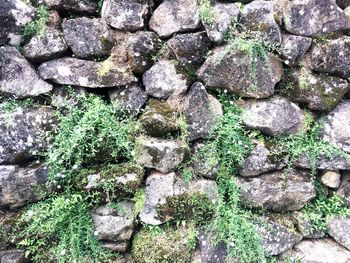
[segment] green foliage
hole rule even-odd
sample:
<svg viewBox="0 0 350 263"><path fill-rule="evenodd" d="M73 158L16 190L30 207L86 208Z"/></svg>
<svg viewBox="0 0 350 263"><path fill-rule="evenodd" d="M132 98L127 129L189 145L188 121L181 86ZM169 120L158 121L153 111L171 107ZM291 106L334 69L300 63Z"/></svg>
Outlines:
<svg viewBox="0 0 350 263"><path fill-rule="evenodd" d="M188 183L192 181L193 177L193 173L192 169L188 168L190 167L185 167L182 171L182 173L181 173L184 180L184 181Z"/></svg>
<svg viewBox="0 0 350 263"><path fill-rule="evenodd" d="M15 99L11 99L0 103L0 112L2 112L4 117L4 123L8 126L10 126L12 122L12 118L13 114L18 108L19 107L26 107L35 106L34 101L30 98L22 100Z"/></svg>
<svg viewBox="0 0 350 263"><path fill-rule="evenodd" d="M134 216L136 217L141 211L144 206L144 205L146 201L146 195L144 190L142 189L140 189L135 192L133 200L135 204L134 209Z"/></svg>
<svg viewBox="0 0 350 263"><path fill-rule="evenodd" d="M213 24L216 20L215 14L213 12L211 5L211 0L199 0L199 8L201 20L205 23L209 25Z"/></svg>
<svg viewBox="0 0 350 263"><path fill-rule="evenodd" d="M27 225L20 235L23 239L19 245L25 249L30 254L35 262L50 262L52 261L61 263L72 262L104 262L111 258L111 253L102 248L95 237L93 230L93 223L89 213L90 205L86 196L78 193L73 194L68 193L58 196L54 196L46 200L30 206L21 218L20 223Z"/></svg>
<svg viewBox="0 0 350 263"><path fill-rule="evenodd" d="M46 24L48 20L48 13L47 9L45 5L40 5L37 9L37 19L28 23L24 28L23 30L23 34L24 38L28 39L35 35L44 35L45 33L46 28Z"/></svg>

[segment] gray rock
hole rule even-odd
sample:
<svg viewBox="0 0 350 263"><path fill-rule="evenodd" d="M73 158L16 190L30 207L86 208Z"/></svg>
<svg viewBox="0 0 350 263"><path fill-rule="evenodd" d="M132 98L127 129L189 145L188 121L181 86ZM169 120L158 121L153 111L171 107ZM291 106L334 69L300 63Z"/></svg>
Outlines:
<svg viewBox="0 0 350 263"><path fill-rule="evenodd" d="M91 57L109 55L114 44L111 31L105 22L100 19L93 19L85 17L79 17L81 18L70 19L63 21L62 26L64 37L67 43L75 55L80 58L86 58Z"/></svg>
<svg viewBox="0 0 350 263"><path fill-rule="evenodd" d="M342 174L342 178L341 183L336 193L336 194L342 198L345 206L350 207L350 174L349 172L345 172Z"/></svg>
<svg viewBox="0 0 350 263"><path fill-rule="evenodd" d="M140 111L143 106L146 102L148 98L147 94L141 89L139 84L132 84L126 87L116 88L109 90L109 96L112 103L114 105L117 107L121 107L122 109L130 112L131 113L136 113Z"/></svg>
<svg viewBox="0 0 350 263"><path fill-rule="evenodd" d="M50 9L54 9L65 12L69 12L94 14L97 13L98 7L98 1L94 0L40 0Z"/></svg>
<svg viewBox="0 0 350 263"><path fill-rule="evenodd" d="M0 47L0 91L6 95L17 98L22 98L36 96L46 93L52 90L52 86L41 79L39 77L34 69L15 47L5 46Z"/></svg>
<svg viewBox="0 0 350 263"><path fill-rule="evenodd" d="M348 218L331 218L328 223L328 232L330 236L334 238L336 242L342 245L348 249L349 251L350 249L350 231L349 233L350 225L350 219Z"/></svg>
<svg viewBox="0 0 350 263"><path fill-rule="evenodd" d="M254 1L244 6L241 16L241 22L252 34L265 39L268 43L277 45L281 43L281 31L278 24L276 22L274 16L273 4L271 2L258 0L259 1Z"/></svg>
<svg viewBox="0 0 350 263"><path fill-rule="evenodd" d="M297 211L296 211L292 213L294 223L298 231L303 237L304 238L313 238L311 239L321 238L325 236L325 233L321 230L314 230L312 226L312 224L310 220L306 218L303 212Z"/></svg>
<svg viewBox="0 0 350 263"><path fill-rule="evenodd" d="M323 171L321 175L321 182L326 186L332 188L338 188L341 182L341 173L340 175L339 171L333 171L325 170L327 171Z"/></svg>
<svg viewBox="0 0 350 263"><path fill-rule="evenodd" d="M343 11L336 5L335 0L311 0L306 2L302 0L296 0L292 2L288 2L285 8L284 13L285 29L292 34L303 36L315 36L324 35L336 31L349 29L350 23Z"/></svg>
<svg viewBox="0 0 350 263"><path fill-rule="evenodd" d="M25 256L25 251L21 250L10 250L6 251L0 251L0 262L3 263L26 263L31 262L28 260L30 259Z"/></svg>
<svg viewBox="0 0 350 263"><path fill-rule="evenodd" d="M51 108L45 107L36 108L26 107L18 107L8 114L8 112L0 111L0 164L19 164L30 160L41 153L46 150L50 143L50 138L47 134L47 132L53 131L56 120L55 113Z"/></svg>
<svg viewBox="0 0 350 263"><path fill-rule="evenodd" d="M42 165L35 165L31 167L23 168L18 166L12 165L1 165L0 168L0 208L5 208L7 207L11 209L15 208L31 203L35 202L47 196L50 191L46 185L47 181L47 170L46 166Z"/></svg>
<svg viewBox="0 0 350 263"><path fill-rule="evenodd" d="M201 194L206 195L209 199L214 205L218 203L219 199L218 188L217 183L213 180L202 179L198 179L190 182L188 187L188 191L185 193L192 194L197 193Z"/></svg>
<svg viewBox="0 0 350 263"><path fill-rule="evenodd" d="M214 180L219 169L219 160L214 151L212 151L209 147L209 151L208 149L204 150L205 144L200 142L195 142L194 146L193 147L193 151L191 161L191 166L193 171L196 175Z"/></svg>
<svg viewBox="0 0 350 263"><path fill-rule="evenodd" d="M20 0L2 0L0 6L0 19L1 23L0 32L0 38L1 42L7 42L11 45L18 46L21 44L22 38L22 31L25 25L30 22L34 20L36 15L35 10L33 7Z"/></svg>
<svg viewBox="0 0 350 263"><path fill-rule="evenodd" d="M313 73L309 70L305 68L292 68L284 77L279 85L281 86L280 92L283 96L294 102L306 104L309 109L321 111L329 111L333 109L350 89L350 85L346 80L336 77Z"/></svg>
<svg viewBox="0 0 350 263"><path fill-rule="evenodd" d="M149 15L150 10L152 1L148 0L130 0L126 1L122 0L105 0L102 7L101 16L109 25L117 29L121 30L132 31L136 31L144 28L146 20Z"/></svg>
<svg viewBox="0 0 350 263"><path fill-rule="evenodd" d="M192 31L201 27L199 11L199 5L197 0L164 0L157 8L153 13L149 22L150 28L158 34L161 38L165 38L169 37L175 33L186 32Z"/></svg>
<svg viewBox="0 0 350 263"><path fill-rule="evenodd" d="M317 169L324 170L349 170L350 168L350 160L347 160L344 156L340 156L336 155L329 158L327 156L321 155L318 160L316 166L317 164ZM301 168L311 169L311 164L309 158L305 155L303 155L296 161L294 165Z"/></svg>
<svg viewBox="0 0 350 263"><path fill-rule="evenodd" d="M85 88L75 87L74 89L70 89L64 86L62 87L63 86L59 87L55 87L52 92L51 97L51 106L56 107L54 108L65 109L70 108L76 106L81 98L87 95L87 92Z"/></svg>
<svg viewBox="0 0 350 263"><path fill-rule="evenodd" d="M94 233L99 240L102 240L102 246L109 249L119 252L124 252L126 251L133 232L135 223L134 210L134 203L131 201L121 201L117 204L119 205L118 209L110 208L112 207L104 206L98 207L91 212L91 214L94 225L95 232Z"/></svg>
<svg viewBox="0 0 350 263"><path fill-rule="evenodd" d="M350 112L350 100L346 100L341 103L331 112L327 116L323 127L321 130L321 138L326 141L327 141L336 145L346 152L350 153L350 132L349 134L350 126L350 118L349 120Z"/></svg>
<svg viewBox="0 0 350 263"><path fill-rule="evenodd" d="M175 66L171 61L165 60L160 60L147 71L143 74L143 83L145 87L147 94L153 97L165 99L172 95L177 95L185 93L187 89L187 83L184 75L178 73Z"/></svg>
<svg viewBox="0 0 350 263"><path fill-rule="evenodd" d="M236 50L228 45L226 46L215 48L206 60L202 67L197 72L198 80L204 83L207 88L212 90L223 89L231 93L244 97L263 98L268 97L274 94L274 87L276 83L280 81L283 71L281 62L271 55L268 55L268 62L259 57L255 59L242 51ZM254 63L256 70L252 73L252 63Z"/></svg>
<svg viewBox="0 0 350 263"><path fill-rule="evenodd" d="M336 75L343 78L350 78L350 36L345 36L334 40L330 40L324 43L317 44L311 51L311 56L309 60L309 66L314 70L319 72L323 72L331 74Z"/></svg>
<svg viewBox="0 0 350 263"><path fill-rule="evenodd" d="M192 86L189 91L187 96L186 109L186 115L189 135L188 136L189 142L200 138L209 138L214 127L217 118L223 115L222 107L219 101L214 97L208 94L203 84L199 82L195 82Z"/></svg>
<svg viewBox="0 0 350 263"><path fill-rule="evenodd" d="M63 55L68 48L68 46L63 36L62 32L54 28L47 28L44 35L37 35L31 38L31 39L23 48L23 55L28 59L35 62L42 62L57 58Z"/></svg>
<svg viewBox="0 0 350 263"><path fill-rule="evenodd" d="M288 260L292 262L296 262L300 261L304 263L329 263L333 262L342 263L348 263L350 260L350 253L349 251L332 240L327 238L323 239L311 240L303 240L292 249L283 254L282 255L282 262L284 262L283 259Z"/></svg>
<svg viewBox="0 0 350 263"><path fill-rule="evenodd" d="M233 3L224 3L216 2L211 6L211 10L214 20L215 21L210 21L213 23L209 23L202 21L208 36L210 40L214 43L218 45L223 43L225 35L232 23L237 21L240 12L238 6Z"/></svg>
<svg viewBox="0 0 350 263"><path fill-rule="evenodd" d="M148 137L141 137L137 140L139 140L140 148L139 159L139 163L145 167L149 168L153 168L161 172L166 173L175 169L182 163L184 159L187 152L187 148L181 141L173 140L169 140L159 139Z"/></svg>
<svg viewBox="0 0 350 263"><path fill-rule="evenodd" d="M294 134L300 132L304 127L305 117L303 111L295 104L281 97L276 96L268 100L261 100L255 101L251 100L247 101L243 104L244 111L242 119L245 126L251 129L258 129L262 132L268 135L273 136L278 136L286 134Z"/></svg>
<svg viewBox="0 0 350 263"><path fill-rule="evenodd" d="M298 36L287 34L283 34L282 38L281 51L282 56L284 60L284 64L288 66L293 66L297 64L303 57L307 51L311 46L312 42L312 39L307 37Z"/></svg>
<svg viewBox="0 0 350 263"><path fill-rule="evenodd" d="M201 259L201 263L220 263L227 262L227 249L226 244L222 241L221 241L216 244L214 240L213 233L207 232L206 232L202 230L198 232L198 246L200 253Z"/></svg>
<svg viewBox="0 0 350 263"><path fill-rule="evenodd" d="M136 79L127 66L114 63L112 59L108 59L102 62L97 62L71 58L61 58L41 64L38 69L39 74L42 78L47 79L59 84L72 85L84 87L95 88L123 86L136 82Z"/></svg>
<svg viewBox="0 0 350 263"><path fill-rule="evenodd" d="M241 178L238 179L238 185L241 190L241 198L242 202L251 207L264 208L278 212L291 211L300 209L316 196L316 193L309 173L292 169L290 172L285 171L281 171L265 174L258 177L245 179ZM287 174L283 173L287 172Z"/></svg>
<svg viewBox="0 0 350 263"><path fill-rule="evenodd" d="M173 173L165 174L158 172L153 172L146 178L146 201L144 206L142 210L139 215L139 219L144 223L154 225L159 225L165 222L158 217L157 207L166 203L166 198L172 196L183 194L187 189L187 187L183 181Z"/></svg>

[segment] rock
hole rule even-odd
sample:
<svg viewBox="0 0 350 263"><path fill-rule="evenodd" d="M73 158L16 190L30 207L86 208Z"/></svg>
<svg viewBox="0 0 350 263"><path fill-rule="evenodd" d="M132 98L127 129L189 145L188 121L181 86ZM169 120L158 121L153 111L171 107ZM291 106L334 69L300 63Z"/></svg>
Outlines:
<svg viewBox="0 0 350 263"><path fill-rule="evenodd" d="M349 233L350 225L350 219L348 218L332 218L329 220L328 227L328 232L330 236L334 238L336 242L342 245L348 249L349 251L350 249L350 231Z"/></svg>
<svg viewBox="0 0 350 263"><path fill-rule="evenodd" d="M219 101L213 96L208 94L203 84L199 82L195 82L192 86L189 91L187 96L186 107L186 114L188 129L188 140L191 141L201 138L209 138L214 127L217 118L223 115L222 107Z"/></svg>
<svg viewBox="0 0 350 263"><path fill-rule="evenodd" d="M311 69L319 72L323 72L331 74L336 75L343 78L350 78L350 36L345 36L340 38L333 40L326 41L325 43L319 43L313 48L311 52L311 56L308 63Z"/></svg>
<svg viewBox="0 0 350 263"><path fill-rule="evenodd" d="M3 263L26 263L31 262L28 260L30 259L25 256L25 251L21 250L10 250L6 251L0 251L0 262Z"/></svg>
<svg viewBox="0 0 350 263"><path fill-rule="evenodd" d="M240 12L238 6L232 3L224 3L216 2L211 6L211 10L214 20L209 23L202 20L202 22L209 38L212 42L218 45L223 43L225 35L232 23L237 21Z"/></svg>
<svg viewBox="0 0 350 263"><path fill-rule="evenodd" d="M159 139L148 137L139 137L140 148L139 163L145 167L149 168L153 168L163 173L167 173L177 168L183 161L187 152L187 148L181 141L173 140L169 140Z"/></svg>
<svg viewBox="0 0 350 263"><path fill-rule="evenodd" d="M326 238L325 239L309 240L304 240L297 244L293 249L288 251L282 255L282 263L284 259L293 262L302 260L302 262L309 263L331 263L329 262L345 263L349 262L350 258L350 252L330 239Z"/></svg>
<svg viewBox="0 0 350 263"><path fill-rule="evenodd" d="M211 43L205 32L201 32L197 33L180 34L173 37L167 41L167 47L170 51L175 59L180 62L181 67L182 66L191 68L195 68L203 63L205 59L205 57L211 46Z"/></svg>
<svg viewBox="0 0 350 263"><path fill-rule="evenodd" d="M191 161L191 166L194 173L199 176L215 180L217 172L218 172L219 168L219 160L214 151L212 151L210 147L209 148L203 148L207 146L203 143L199 142L195 142L193 147L193 151Z"/></svg>
<svg viewBox="0 0 350 263"><path fill-rule="evenodd" d="M291 211L300 209L316 196L316 193L309 173L292 169L290 172L284 171L279 171L262 175L255 178L238 178L238 185L241 190L241 199L244 204L256 208L263 208L279 212ZM287 174L283 173L287 172Z"/></svg>
<svg viewBox="0 0 350 263"><path fill-rule="evenodd" d="M343 173L341 183L336 193L336 195L337 195L342 198L345 206L350 207L350 174L349 172L345 172Z"/></svg>
<svg viewBox="0 0 350 263"><path fill-rule="evenodd" d="M297 68L289 71L282 80L280 84L280 93L287 98L294 102L306 104L307 107L312 110L323 111L328 111L332 110L350 89L350 85L346 80L336 77L313 73L309 70L305 68Z"/></svg>
<svg viewBox="0 0 350 263"><path fill-rule="evenodd" d="M239 175L243 177L253 177L258 176L265 173L270 172L284 168L284 164L278 164L274 162L270 152L263 143L256 141L255 146L251 153L247 157L243 164L240 165L238 171Z"/></svg>
<svg viewBox="0 0 350 263"><path fill-rule="evenodd" d="M118 204L118 209L110 208L112 207L104 206L98 207L91 212L92 219L94 224L95 232L94 232L99 240L102 240L102 246L115 251L120 252L124 252L127 250L129 241L131 238L134 228L134 203L131 201L120 201Z"/></svg>
<svg viewBox="0 0 350 263"><path fill-rule="evenodd" d="M350 168L350 160L348 160L343 156L336 155L331 158L326 157L328 156L321 155L318 160L316 166L317 164L317 169L324 170L349 170ZM305 155L303 155L296 161L294 165L297 167L308 169L311 169L311 166L309 158Z"/></svg>
<svg viewBox="0 0 350 263"><path fill-rule="evenodd" d="M289 34L283 34L282 38L281 51L282 56L284 60L284 64L288 66L293 66L297 64L304 56L307 51L311 46L312 43L312 39L307 37L297 36Z"/></svg>
<svg viewBox="0 0 350 263"><path fill-rule="evenodd" d="M313 238L311 239L321 238L325 236L325 233L321 230L317 230L317 231L313 229L311 221L304 216L303 212L297 211L296 211L292 214L295 225L298 231L303 237L304 238Z"/></svg>
<svg viewBox="0 0 350 263"><path fill-rule="evenodd" d="M311 0L306 2L301 0L297 0L292 2L288 2L287 6L285 7L284 14L285 29L292 34L303 36L315 36L324 35L336 31L349 29L350 23L343 11L336 5L335 0Z"/></svg>
<svg viewBox="0 0 350 263"><path fill-rule="evenodd" d="M346 152L350 153L350 132L349 134L350 126L350 121L349 117L350 111L350 100L346 100L341 103L332 111L328 114L325 121L320 133L322 139L336 145Z"/></svg>
<svg viewBox="0 0 350 263"><path fill-rule="evenodd" d="M124 65L119 65L108 59L102 62L97 62L84 60L73 58L61 58L41 64L38 69L39 74L42 78L47 79L59 84L72 85L84 87L95 88L122 86L128 85L136 81L136 79L130 71L130 69Z"/></svg>
<svg viewBox="0 0 350 263"><path fill-rule="evenodd" d="M14 245L20 241L19 235L18 235L21 230L22 229L18 229L18 224L15 224L19 221L18 220L21 215L21 213L6 210L8 211L2 210L0 208L0 251L10 249ZM1 261L1 256L0 259Z"/></svg>
<svg viewBox="0 0 350 263"><path fill-rule="evenodd" d="M130 0L126 1L122 0L104 0L101 12L101 16L108 24L114 28L121 30L130 31L135 31L143 29L145 27L145 23L150 11L152 1L148 0Z"/></svg>
<svg viewBox="0 0 350 263"><path fill-rule="evenodd" d="M79 100L83 97L87 95L87 93L86 89L78 87L76 87L72 89L68 87L62 86L61 87L57 87L53 89L51 97L51 106L61 109L68 109L75 106L79 103Z"/></svg>
<svg viewBox="0 0 350 263"><path fill-rule="evenodd" d="M3 44L8 42L11 45L16 46L20 46L22 39L22 30L24 29L25 25L34 20L36 15L35 9L31 6L20 0L2 0L0 7L0 19L1 23L0 32L0 40Z"/></svg>
<svg viewBox="0 0 350 263"><path fill-rule="evenodd" d="M153 172L146 178L146 201L142 210L139 215L139 219L144 223L154 225L159 225L165 222L160 220L158 216L157 208L161 205L166 203L166 198L172 196L183 194L187 189L187 187L183 181L183 180L176 176L175 173L163 174L159 172Z"/></svg>
<svg viewBox="0 0 350 263"><path fill-rule="evenodd" d="M58 11L54 10L48 10L48 18L47 25L46 23L47 28L54 28L60 30L61 28L62 19L59 14Z"/></svg>
<svg viewBox="0 0 350 263"><path fill-rule="evenodd" d="M50 9L53 9L58 10L62 12L68 12L79 13L86 14L84 13L93 14L97 13L98 7L98 1L94 0L42 0L45 5Z"/></svg>
<svg viewBox="0 0 350 263"><path fill-rule="evenodd" d="M242 120L245 126L246 126L250 129L257 129L266 134L272 136L279 136L287 134L296 134L304 129L305 121L305 117L303 111L295 104L281 97L276 96L268 100L256 100L258 101L251 100L247 101L242 105L244 109Z"/></svg>
<svg viewBox="0 0 350 263"><path fill-rule="evenodd" d="M278 25L275 20L274 15L273 5L271 2L258 0L259 1L254 1L244 6L242 11L241 18L241 22L246 28L248 30L253 34L264 39L269 43L273 45L275 44L278 45L281 43L281 31Z"/></svg>
<svg viewBox="0 0 350 263"><path fill-rule="evenodd" d="M31 203L35 202L47 196L50 191L46 185L48 179L47 176L47 170L46 166L42 165L34 165L31 167L23 168L19 166L15 165L0 165L0 208L8 208L12 209Z"/></svg>
<svg viewBox="0 0 350 263"><path fill-rule="evenodd" d="M327 171L323 171L321 177L321 182L326 186L332 188L338 188L341 182L341 173L340 175L339 171L333 171L325 170Z"/></svg>
<svg viewBox="0 0 350 263"><path fill-rule="evenodd" d="M276 83L280 81L283 72L281 62L271 55L268 55L268 62L259 57L254 59L243 51L237 50L227 45L226 46L215 48L206 60L202 67L197 72L198 80L204 83L207 88L212 90L223 89L231 93L244 97L265 98L274 94L274 87ZM254 63L256 70L252 72L253 63Z"/></svg>
<svg viewBox="0 0 350 263"><path fill-rule="evenodd" d="M225 242L221 241L216 244L214 240L213 233L207 232L200 230L198 234L198 247L200 252L201 258L201 263L220 263L227 262L227 248Z"/></svg>
<svg viewBox="0 0 350 263"><path fill-rule="evenodd" d="M149 22L150 28L158 34L161 38L165 38L169 37L175 33L186 32L193 31L201 27L201 22L200 24L199 5L197 0L164 0L156 9L153 13Z"/></svg>
<svg viewBox="0 0 350 263"><path fill-rule="evenodd" d="M81 18L70 19L63 21L62 26L65 40L66 39L67 43L75 55L80 58L87 58L92 57L109 55L112 48L114 44L113 42L112 33L105 22L99 19L92 19L85 17L79 17Z"/></svg>
<svg viewBox="0 0 350 263"><path fill-rule="evenodd" d="M150 99L145 110L141 117L140 121L144 129L148 135L156 137L161 137L166 135L177 130L178 130L177 117L176 113L171 110L170 106L165 102L154 99Z"/></svg>
<svg viewBox="0 0 350 263"><path fill-rule="evenodd" d="M187 193L190 194L194 194L194 193L206 195L213 204L217 204L219 200L218 187L216 182L212 180L203 179L199 179L190 182L189 187Z"/></svg>
<svg viewBox="0 0 350 263"><path fill-rule="evenodd" d="M35 62L42 62L57 58L58 58L64 54L68 48L64 38L62 32L54 28L47 28L44 35L35 35L23 48L23 55L28 59Z"/></svg>
<svg viewBox="0 0 350 263"><path fill-rule="evenodd" d="M167 60L160 60L147 71L143 74L143 83L145 87L147 95L154 97L162 99L166 99L172 95L178 95L186 92L187 88L186 78L182 74L178 73L174 64Z"/></svg>
<svg viewBox="0 0 350 263"><path fill-rule="evenodd" d="M148 98L147 94L141 89L139 84L132 84L126 87L116 88L109 90L109 96L112 103L114 105L117 107L121 107L122 109L127 111L131 113L138 113L146 102Z"/></svg>
<svg viewBox="0 0 350 263"><path fill-rule="evenodd" d="M50 143L50 138L46 133L53 131L56 122L55 111L47 107L32 108L30 107L17 107L11 112L0 111L0 164L19 164L33 159L33 158L46 150Z"/></svg>
<svg viewBox="0 0 350 263"><path fill-rule="evenodd" d="M6 95L17 98L22 98L36 96L46 93L52 90L52 86L41 79L40 79L34 69L20 53L15 47L5 46L0 47L0 91Z"/></svg>

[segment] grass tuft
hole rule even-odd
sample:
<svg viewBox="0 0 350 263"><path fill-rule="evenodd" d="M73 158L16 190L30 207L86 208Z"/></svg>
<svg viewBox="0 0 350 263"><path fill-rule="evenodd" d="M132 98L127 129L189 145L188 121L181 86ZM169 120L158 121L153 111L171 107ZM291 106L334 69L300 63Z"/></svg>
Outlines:
<svg viewBox="0 0 350 263"><path fill-rule="evenodd" d="M46 25L48 21L48 11L45 5L40 5L37 9L37 14L38 18L37 19L26 24L23 30L23 35L25 39L29 39L35 35L44 35L46 30Z"/></svg>

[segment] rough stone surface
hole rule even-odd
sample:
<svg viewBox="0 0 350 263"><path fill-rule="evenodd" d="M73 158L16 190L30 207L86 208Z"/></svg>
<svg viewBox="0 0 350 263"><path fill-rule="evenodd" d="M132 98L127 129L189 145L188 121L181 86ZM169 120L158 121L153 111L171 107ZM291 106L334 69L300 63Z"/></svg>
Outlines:
<svg viewBox="0 0 350 263"><path fill-rule="evenodd" d="M99 19L92 19L85 17L78 18L65 20L62 24L63 33L68 45L76 56L81 58L85 58L97 56L103 56L109 54L114 44L113 42L112 33L105 22Z"/></svg>
<svg viewBox="0 0 350 263"><path fill-rule="evenodd" d="M201 138L209 138L212 131L214 127L216 119L223 114L222 108L220 102L214 97L208 94L203 84L199 82L195 82L192 86L189 91L187 96L186 111L187 122L189 135L188 136L189 142Z"/></svg>
<svg viewBox="0 0 350 263"><path fill-rule="evenodd" d="M68 48L68 46L63 36L62 32L54 28L47 28L44 35L37 35L31 38L31 39L23 48L23 55L28 59L35 62L42 62L57 58L63 55Z"/></svg>
<svg viewBox="0 0 350 263"><path fill-rule="evenodd" d="M222 44L224 41L225 34L233 22L237 21L240 12L238 6L232 3L224 3L216 2L212 5L211 10L214 18L211 24L204 21L202 22L206 30L208 36L211 41L216 44Z"/></svg>
<svg viewBox="0 0 350 263"><path fill-rule="evenodd" d="M304 206L312 199L316 196L315 189L310 177L310 174L306 172L296 170L292 170L285 175L284 174L285 171L281 171L265 174L255 178L244 179L239 177L238 184L241 189L242 201L246 204L253 207L261 207L278 212L297 210Z"/></svg>
<svg viewBox="0 0 350 263"><path fill-rule="evenodd" d="M297 36L289 34L283 34L282 38L281 51L282 56L284 60L284 64L288 66L292 66L298 63L303 56L305 55L306 51L310 48L312 43L312 39L307 37Z"/></svg>
<svg viewBox="0 0 350 263"><path fill-rule="evenodd" d="M189 194L198 193L206 195L213 204L217 204L219 199L218 188L217 184L216 182L212 180L203 179L199 179L193 181L189 184L187 193Z"/></svg>
<svg viewBox="0 0 350 263"><path fill-rule="evenodd" d="M304 213L299 211L296 211L292 213L294 223L299 233L305 238L311 238L315 239L317 238L321 238L325 236L325 233L321 230L315 231L312 227L311 221L306 218L305 217Z"/></svg>
<svg viewBox="0 0 350 263"><path fill-rule="evenodd" d="M343 199L344 203L347 207L350 207L350 173L348 172L344 172L342 175L342 180L340 185L336 193L339 196Z"/></svg>
<svg viewBox="0 0 350 263"><path fill-rule="evenodd" d="M345 158L341 156L333 156L331 159L326 156L321 155L318 160L316 165L318 169L323 170L349 170L350 168L350 161ZM305 155L303 155L295 162L295 166L298 167L302 168L311 169L311 166L309 158Z"/></svg>
<svg viewBox="0 0 350 263"><path fill-rule="evenodd" d="M308 1L296 0L295 1L289 2L285 8L284 13L285 29L292 34L303 36L317 36L322 35L336 31L349 29L350 23L343 11L336 5L335 0L312 0Z"/></svg>
<svg viewBox="0 0 350 263"><path fill-rule="evenodd" d="M40 79L34 69L20 53L15 47L5 46L0 47L0 91L6 95L17 98L23 98L28 97L37 96L41 94L46 93L52 90L52 86L41 79Z"/></svg>
<svg viewBox="0 0 350 263"><path fill-rule="evenodd" d="M244 6L242 11L240 20L243 25L249 30L250 30L252 34L258 36L256 37L261 37L271 44L280 44L282 39L281 38L281 31L278 24L276 22L274 16L273 4L271 2L258 0L248 4Z"/></svg>
<svg viewBox="0 0 350 263"><path fill-rule="evenodd" d="M47 149L50 142L49 137L46 136L46 133L53 130L56 120L54 111L47 107L36 108L18 107L10 114L0 110L0 164L19 164L30 160Z"/></svg>
<svg viewBox="0 0 350 263"><path fill-rule="evenodd" d="M322 139L327 141L336 145L345 151L350 153L350 132L349 134L350 126L350 100L346 100L341 103L331 112L327 115L323 129L321 131Z"/></svg>
<svg viewBox="0 0 350 263"><path fill-rule="evenodd" d="M286 134L294 134L300 132L304 127L304 123L305 119L303 111L295 104L281 97L276 96L268 100L262 100L256 101L250 100L243 104L244 112L242 120L243 120L244 125L251 129L258 129L262 132L268 135L273 136L278 136Z"/></svg>
<svg viewBox="0 0 350 263"><path fill-rule="evenodd" d="M49 193L49 189L45 185L47 181L47 168L43 165L37 165L32 167L24 168L18 166L12 165L0 165L0 208L8 207L11 209L15 208L31 203L35 202L43 198Z"/></svg>
<svg viewBox="0 0 350 263"><path fill-rule="evenodd" d="M339 171L333 171L325 170L327 171L323 171L321 177L321 182L328 187L333 188L338 188L341 182L341 173L340 175Z"/></svg>
<svg viewBox="0 0 350 263"><path fill-rule="evenodd" d="M201 24L200 21L199 9L199 5L197 0L164 0L157 8L153 13L149 22L150 28L158 34L161 38L165 38L169 37L175 33L185 32L192 31L199 28Z"/></svg>
<svg viewBox="0 0 350 263"><path fill-rule="evenodd" d="M0 262L3 263L26 263L30 262L29 257L28 259L25 255L25 251L21 250L9 250L7 251L0 251Z"/></svg>
<svg viewBox="0 0 350 263"><path fill-rule="evenodd" d="M140 111L143 106L146 102L148 98L147 94L142 90L139 84L131 84L131 85L124 87L111 89L109 92L109 96L111 101L116 107L120 107L123 109L132 113L136 113Z"/></svg>
<svg viewBox="0 0 350 263"><path fill-rule="evenodd" d="M283 73L281 62L271 55L268 55L268 61L265 61L259 57L255 59L241 51L233 49L228 46L224 46L214 49L201 68L197 72L197 76L199 81L203 82L208 89L222 89L234 94L244 97L263 98L273 95L275 84L280 81ZM256 68L255 75L252 71L252 63L254 63Z"/></svg>
<svg viewBox="0 0 350 263"><path fill-rule="evenodd" d="M348 249L349 251L350 249L350 231L349 233L350 225L350 219L348 218L333 218L329 220L328 227L328 232L330 236L334 238L336 242L342 245Z"/></svg>
<svg viewBox="0 0 350 263"><path fill-rule="evenodd" d="M187 148L182 142L175 140L169 140L159 139L148 137L140 137L139 141L141 149L140 150L139 163L145 167L149 168L153 168L161 172L166 173L175 169L181 164L184 159L187 152Z"/></svg>
<svg viewBox="0 0 350 263"><path fill-rule="evenodd" d="M60 11L80 13L86 14L85 13L93 14L97 12L98 8L98 1L94 0L42 0L45 5L50 9L55 9Z"/></svg>
<svg viewBox="0 0 350 263"><path fill-rule="evenodd" d="M117 29L121 30L132 31L136 31L145 28L145 21L148 17L152 1L148 0L130 0L126 1L122 0L105 0L102 7L101 16L109 25Z"/></svg>
<svg viewBox="0 0 350 263"><path fill-rule="evenodd" d="M309 60L309 65L312 69L316 71L323 72L331 74L336 75L343 78L350 78L350 36L345 36L340 38L333 40L326 41L325 43L319 43L313 48L311 52L311 56Z"/></svg>
<svg viewBox="0 0 350 263"><path fill-rule="evenodd" d="M118 252L125 252L128 246L129 241L131 238L134 228L134 203L131 201L119 201L120 211L106 206L102 206L95 209L91 213L93 221L95 227L95 231L97 238L103 242L102 245L103 246Z"/></svg>
<svg viewBox="0 0 350 263"><path fill-rule="evenodd" d="M59 84L74 85L83 87L96 88L107 87L122 86L130 84L136 81L136 79L130 71L130 69L124 65L118 65L111 60L107 60L103 62L97 62L84 60L73 58L60 58L62 59L51 60L40 65L38 69L39 74L42 78L47 79Z"/></svg>
<svg viewBox="0 0 350 263"><path fill-rule="evenodd" d="M214 152L210 151L211 152L203 152L203 147L206 145L200 142L196 142L193 147L192 159L191 166L193 169L193 171L196 175L211 179L215 179L219 168L219 161Z"/></svg>
<svg viewBox="0 0 350 263"><path fill-rule="evenodd" d="M198 235L198 247L200 252L201 262L202 263L219 263L226 262L227 258L227 251L226 244L222 241L217 244L215 244L214 240L213 235L212 233L201 230Z"/></svg>
<svg viewBox="0 0 350 263"><path fill-rule="evenodd" d="M161 60L152 66L149 70L144 73L143 78L143 83L146 89L146 93L150 96L162 99L166 99L172 95L178 95L186 92L187 88L185 76L177 72L175 65L171 61L165 60Z"/></svg>

